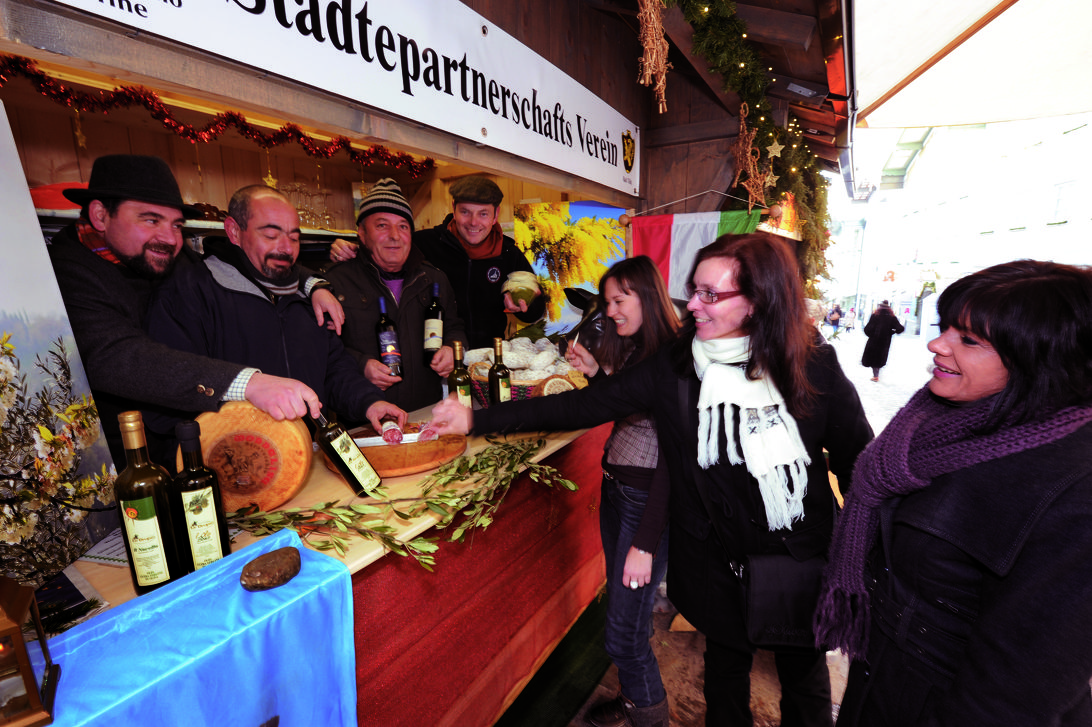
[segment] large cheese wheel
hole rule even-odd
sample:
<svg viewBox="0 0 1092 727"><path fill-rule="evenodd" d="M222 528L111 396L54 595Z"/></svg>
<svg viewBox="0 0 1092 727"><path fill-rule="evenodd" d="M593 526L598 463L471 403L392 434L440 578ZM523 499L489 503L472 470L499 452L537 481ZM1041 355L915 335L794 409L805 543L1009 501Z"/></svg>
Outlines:
<svg viewBox="0 0 1092 727"><path fill-rule="evenodd" d="M300 491L309 473L313 451L311 436L302 420L276 420L247 402L226 402L218 412L203 413L196 418L201 428L201 444L206 465L219 475L225 513L235 511L254 503L262 510L274 509L290 499ZM179 469L182 461L180 450L178 456Z"/></svg>

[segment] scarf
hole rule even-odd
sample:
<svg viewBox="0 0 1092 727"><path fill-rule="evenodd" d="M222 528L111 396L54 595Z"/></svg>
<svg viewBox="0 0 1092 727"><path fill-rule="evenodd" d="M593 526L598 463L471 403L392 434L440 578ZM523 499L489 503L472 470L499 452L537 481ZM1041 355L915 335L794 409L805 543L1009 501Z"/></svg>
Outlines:
<svg viewBox="0 0 1092 727"><path fill-rule="evenodd" d="M717 463L719 458L719 419L717 410L723 406L723 419L729 460L732 465L745 464L749 473L758 481L770 532L789 527L804 516L803 500L807 485L806 468L810 461L796 424L776 386L765 374L757 380L748 380L744 369L750 353L749 337L704 341L695 337L692 343L695 370L702 383L699 397L698 462L704 470ZM733 429L733 405L740 409L740 422L735 442L731 436Z"/></svg>
<svg viewBox="0 0 1092 727"><path fill-rule="evenodd" d="M914 395L856 461L852 483L843 511L837 522L815 620L817 643L844 650L852 659L862 657L867 651L870 603L865 584L866 562L878 533L880 508L885 501L926 488L938 476L1054 442L1076 431L1092 419L1092 406L1075 406L1057 411L1047 418L1016 425L1007 424L989 435L974 434L985 422L991 409L991 398L965 406L948 406L931 395L926 386Z"/></svg>
<svg viewBox="0 0 1092 727"><path fill-rule="evenodd" d="M457 239L469 258L473 260L486 259L501 256L503 240L503 232L500 224L495 222L487 238L481 244L474 246L469 245L460 237L454 218L447 224L447 230Z"/></svg>
<svg viewBox="0 0 1092 727"><path fill-rule="evenodd" d="M81 215L76 222L77 237L82 244L101 258L113 264L121 264L120 260L107 245L103 236L90 223L87 218Z"/></svg>

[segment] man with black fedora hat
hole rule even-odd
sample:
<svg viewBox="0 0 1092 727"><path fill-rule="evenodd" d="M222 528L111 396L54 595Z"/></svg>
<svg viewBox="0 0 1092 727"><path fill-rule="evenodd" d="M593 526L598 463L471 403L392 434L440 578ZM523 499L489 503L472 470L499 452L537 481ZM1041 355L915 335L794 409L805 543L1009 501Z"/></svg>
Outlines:
<svg viewBox="0 0 1092 727"><path fill-rule="evenodd" d="M317 414L319 403L315 393L298 381L271 376L234 364L178 351L150 340L144 329L148 301L156 285L180 264L189 264L191 253L183 244L182 227L186 218L197 216L196 209L184 203L176 181L168 165L156 156L110 155L95 159L87 189L65 189L64 196L82 206L80 217L53 237L48 249L76 341L115 463L120 468L125 461L116 414L129 409L216 410L224 400L245 399L279 419L301 417L308 409ZM148 440L153 460L166 461L165 440ZM326 306L333 300L328 290L316 297L327 297Z"/></svg>
<svg viewBox="0 0 1092 727"><path fill-rule="evenodd" d="M428 261L446 273L454 291L460 314L463 318L470 348L490 347L494 337L505 336L510 313L523 325L532 324L542 319L546 311L546 298L539 293L530 301L516 301L505 294L504 285L512 272L534 273L531 264L510 237L504 235L498 221L498 210L504 194L496 183L484 176L467 176L451 184L452 211L439 226L414 232L413 243ZM357 255L357 247L348 241L338 240L331 246L331 256L335 261L351 259Z"/></svg>

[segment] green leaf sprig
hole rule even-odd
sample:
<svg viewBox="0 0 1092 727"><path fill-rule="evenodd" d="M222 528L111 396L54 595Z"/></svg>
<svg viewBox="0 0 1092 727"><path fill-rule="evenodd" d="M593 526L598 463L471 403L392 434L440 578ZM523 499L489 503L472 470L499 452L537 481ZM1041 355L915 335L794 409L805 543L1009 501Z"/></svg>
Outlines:
<svg viewBox="0 0 1092 727"><path fill-rule="evenodd" d="M511 484L525 470L531 480L551 487L557 485L571 491L578 489L576 484L562 476L556 468L533 461L534 456L545 446L545 438L504 441L488 437L489 446L476 454L458 457L421 481L421 496L411 498L383 499L357 504L320 503L308 508L296 508L267 512L254 506L227 514L228 524L257 536L268 535L286 528L294 531L319 551L333 550L342 556L346 553L350 538L357 537L377 541L390 552L413 558L430 572L435 564L436 538L417 537L404 542L397 539L395 529L385 521L390 514L407 521L430 511L440 517L437 528L446 528L461 515L462 519L450 536L450 541L461 541L469 530L489 527ZM386 493L380 488L375 491L375 498L384 497ZM469 479L471 487L462 487Z"/></svg>

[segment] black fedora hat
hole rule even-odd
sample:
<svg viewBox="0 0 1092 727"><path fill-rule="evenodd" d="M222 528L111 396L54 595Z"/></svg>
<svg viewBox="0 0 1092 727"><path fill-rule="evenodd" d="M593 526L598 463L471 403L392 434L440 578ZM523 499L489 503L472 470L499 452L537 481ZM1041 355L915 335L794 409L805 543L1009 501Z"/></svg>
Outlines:
<svg viewBox="0 0 1092 727"><path fill-rule="evenodd" d="M202 213L194 207L183 202L178 185L168 165L161 158L150 156L117 154L99 157L94 161L88 187L67 189L62 192L67 199L83 206L94 200L134 200L179 209L186 218L202 217Z"/></svg>

